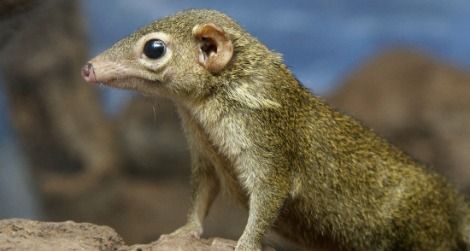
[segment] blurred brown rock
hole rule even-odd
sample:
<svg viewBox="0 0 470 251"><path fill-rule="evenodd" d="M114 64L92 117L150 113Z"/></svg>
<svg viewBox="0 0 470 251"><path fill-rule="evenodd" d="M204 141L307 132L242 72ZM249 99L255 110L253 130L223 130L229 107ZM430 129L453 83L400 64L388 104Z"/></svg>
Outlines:
<svg viewBox="0 0 470 251"><path fill-rule="evenodd" d="M80 75L80 69L86 60L88 47L83 20L79 10L78 1L46 0L32 6L27 17L28 24L17 27L15 36L10 38L2 53L2 70L11 116L11 121L17 132L23 149L36 172L39 188L45 192L54 191L62 193L79 191L96 185L99 181L117 170L122 162L119 146L114 135L114 129L102 110L97 90L85 84ZM74 173L73 177L61 175L69 173Z"/></svg>
<svg viewBox="0 0 470 251"><path fill-rule="evenodd" d="M22 10L26 10L27 9L37 2L37 0L2 0L0 3L0 18L4 18L12 16L17 12Z"/></svg>
<svg viewBox="0 0 470 251"><path fill-rule="evenodd" d="M449 177L462 189L469 191L470 185L470 73L438 60L417 52L406 50L399 49L389 51L371 59L349 76L334 94L329 97L330 103L358 118L413 156Z"/></svg>
<svg viewBox="0 0 470 251"><path fill-rule="evenodd" d="M0 51L17 33L28 21L28 17L40 4L41 0L3 0L0 3L0 31L1 29L0 38ZM44 2L49 0L42 0Z"/></svg>
<svg viewBox="0 0 470 251"><path fill-rule="evenodd" d="M181 126L180 120L175 110L173 103L168 100L159 97L155 98L145 98L141 96L137 96L129 102L122 112L119 113L116 123L126 157L128 161L127 166L134 172L149 174L159 177L178 176L189 177L190 165L188 148L186 142Z"/></svg>

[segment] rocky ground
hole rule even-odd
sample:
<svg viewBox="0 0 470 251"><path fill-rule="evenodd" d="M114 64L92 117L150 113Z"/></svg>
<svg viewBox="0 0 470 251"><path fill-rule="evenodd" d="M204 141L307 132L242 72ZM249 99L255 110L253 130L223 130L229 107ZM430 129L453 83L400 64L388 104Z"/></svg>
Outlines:
<svg viewBox="0 0 470 251"><path fill-rule="evenodd" d="M76 223L72 221L60 222L43 222L20 219L11 219L7 220L0 220L0 250L6 251L10 250L23 251L28 251L32 250L41 251L59 250L64 251L74 251L78 250L97 251L115 250L116 251L171 251L175 250L196 251L232 251L237 242L221 238L203 239L199 239L192 237L185 238L183 237L165 236L156 241L149 244L141 244L129 246L125 244L122 238L112 228L105 226L100 226L88 223ZM266 246L265 251L275 251Z"/></svg>

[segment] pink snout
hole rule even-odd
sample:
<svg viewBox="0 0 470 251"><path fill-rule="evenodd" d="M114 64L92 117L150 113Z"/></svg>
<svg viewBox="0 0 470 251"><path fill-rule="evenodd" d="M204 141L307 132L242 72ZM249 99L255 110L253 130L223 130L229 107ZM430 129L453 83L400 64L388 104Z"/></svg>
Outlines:
<svg viewBox="0 0 470 251"><path fill-rule="evenodd" d="M81 73L81 74L85 81L86 81L89 83L95 83L97 82L96 77L95 71L92 64L90 63L88 63L82 68Z"/></svg>

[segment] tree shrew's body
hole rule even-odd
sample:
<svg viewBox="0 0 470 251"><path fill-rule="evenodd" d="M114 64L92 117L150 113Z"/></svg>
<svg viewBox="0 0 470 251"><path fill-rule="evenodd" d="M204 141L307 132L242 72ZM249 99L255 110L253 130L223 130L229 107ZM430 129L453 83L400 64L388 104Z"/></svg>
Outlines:
<svg viewBox="0 0 470 251"><path fill-rule="evenodd" d="M354 119L331 108L299 83L283 62L281 56L271 51L223 13L210 10L189 10L157 21L125 38L89 62L83 69L83 76L89 82L96 83L103 82L111 86L136 90L147 95L160 95L172 99L177 106L190 149L192 161L193 198L187 224L172 234L199 236L202 232L202 222L220 188L224 188L249 210L247 225L236 246L236 250L261 250L261 239L270 227L286 238L307 246L325 246L331 249L348 250L465 250L469 239L469 227L468 204L445 179L425 168Z"/></svg>

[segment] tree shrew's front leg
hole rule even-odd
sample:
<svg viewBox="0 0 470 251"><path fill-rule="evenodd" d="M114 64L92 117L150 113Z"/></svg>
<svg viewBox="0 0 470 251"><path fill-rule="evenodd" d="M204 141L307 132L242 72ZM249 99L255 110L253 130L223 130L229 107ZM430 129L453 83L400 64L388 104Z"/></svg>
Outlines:
<svg viewBox="0 0 470 251"><path fill-rule="evenodd" d="M199 238L203 232L203 221L219 191L219 182L211 164L201 156L193 154L192 175L191 174L192 186L192 200L188 215L186 224L170 234L171 236L178 235L187 235Z"/></svg>
<svg viewBox="0 0 470 251"><path fill-rule="evenodd" d="M267 232L276 219L288 195L288 184L272 186L270 184L276 180L268 178L262 180L258 179L251 192L249 202L249 214L247 224L242 235L238 241L235 251L262 251L262 246L261 241L266 232Z"/></svg>

